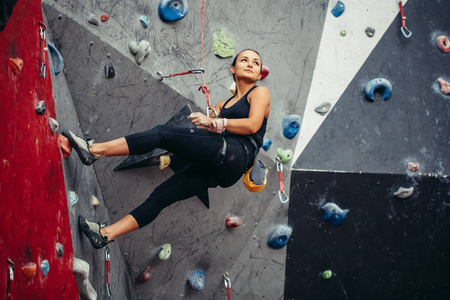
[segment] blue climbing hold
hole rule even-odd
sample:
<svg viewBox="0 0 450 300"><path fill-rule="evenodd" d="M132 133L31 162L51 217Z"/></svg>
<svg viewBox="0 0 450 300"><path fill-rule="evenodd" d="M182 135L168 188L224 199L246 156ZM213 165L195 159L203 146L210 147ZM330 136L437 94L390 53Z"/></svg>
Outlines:
<svg viewBox="0 0 450 300"><path fill-rule="evenodd" d="M291 139L293 139L297 134L300 128L301 122L301 118L299 115L293 114L284 118L282 124L283 130L283 134L286 138Z"/></svg>
<svg viewBox="0 0 450 300"><path fill-rule="evenodd" d="M272 144L272 141L269 139L265 138L264 137L263 142L262 148L266 151L269 149Z"/></svg>
<svg viewBox="0 0 450 300"><path fill-rule="evenodd" d="M48 42L47 41L48 48L49 48L53 64L54 70L55 75L57 75L63 70L64 66L64 61L61 55L54 45L52 43Z"/></svg>
<svg viewBox="0 0 450 300"><path fill-rule="evenodd" d="M49 264L48 260L43 260L45 261L42 261L41 265L41 269L43 273L44 276L48 276L47 275L49 271Z"/></svg>
<svg viewBox="0 0 450 300"><path fill-rule="evenodd" d="M194 270L189 276L187 280L191 287L199 291L204 289L205 285L205 275L203 271L198 269L196 270Z"/></svg>
<svg viewBox="0 0 450 300"><path fill-rule="evenodd" d="M158 11L159 16L163 22L170 22L177 21L185 17L188 12L188 5L186 0L161 0L159 4Z"/></svg>
<svg viewBox="0 0 450 300"><path fill-rule="evenodd" d="M365 93L367 97L373 101L374 101L374 94L375 90L379 90L383 92L383 100L386 100L391 96L392 92L392 86L390 82L386 79L382 78L375 78L367 83L365 89Z"/></svg>
<svg viewBox="0 0 450 300"><path fill-rule="evenodd" d="M336 18L340 16L341 16L345 9L345 4L343 2L339 1L338 1L335 6L331 11L331 12Z"/></svg>
<svg viewBox="0 0 450 300"><path fill-rule="evenodd" d="M150 20L148 16L143 15L139 17L139 20L144 28L147 28L149 26Z"/></svg>
<svg viewBox="0 0 450 300"><path fill-rule="evenodd" d="M278 225L269 237L267 242L268 246L276 249L283 248L287 243L292 233L292 229L290 226L284 225Z"/></svg>
<svg viewBox="0 0 450 300"><path fill-rule="evenodd" d="M339 206L334 203L329 202L331 203L327 203L321 207L321 211L322 210L324 214L323 219L324 221L329 220L333 226L340 225L344 223L345 218L349 211L349 209L346 209L342 210Z"/></svg>

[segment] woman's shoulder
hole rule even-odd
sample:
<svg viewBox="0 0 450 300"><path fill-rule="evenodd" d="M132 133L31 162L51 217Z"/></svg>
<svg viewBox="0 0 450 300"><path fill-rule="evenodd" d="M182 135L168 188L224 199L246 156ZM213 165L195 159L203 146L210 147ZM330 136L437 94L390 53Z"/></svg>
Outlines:
<svg viewBox="0 0 450 300"><path fill-rule="evenodd" d="M252 97L256 97L261 98L261 97L268 98L270 101L270 92L268 88L264 86L257 86L252 90L248 96L250 102Z"/></svg>

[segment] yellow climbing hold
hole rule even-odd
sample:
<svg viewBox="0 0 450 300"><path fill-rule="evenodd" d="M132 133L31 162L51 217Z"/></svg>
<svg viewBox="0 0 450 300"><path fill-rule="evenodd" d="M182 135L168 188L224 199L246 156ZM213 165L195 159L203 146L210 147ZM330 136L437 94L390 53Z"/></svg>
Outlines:
<svg viewBox="0 0 450 300"><path fill-rule="evenodd" d="M100 205L100 202L96 196L92 195L92 204L95 208L96 207Z"/></svg>
<svg viewBox="0 0 450 300"><path fill-rule="evenodd" d="M169 166L171 159L170 161L170 156L168 155L161 155L160 158L160 170L162 170L168 166Z"/></svg>

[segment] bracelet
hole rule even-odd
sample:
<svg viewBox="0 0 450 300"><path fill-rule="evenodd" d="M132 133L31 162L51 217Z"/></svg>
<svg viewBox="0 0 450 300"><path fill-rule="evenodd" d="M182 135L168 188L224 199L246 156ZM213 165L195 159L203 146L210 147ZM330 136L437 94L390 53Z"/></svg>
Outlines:
<svg viewBox="0 0 450 300"><path fill-rule="evenodd" d="M224 130L226 128L227 124L227 119L225 118L223 118L223 122Z"/></svg>

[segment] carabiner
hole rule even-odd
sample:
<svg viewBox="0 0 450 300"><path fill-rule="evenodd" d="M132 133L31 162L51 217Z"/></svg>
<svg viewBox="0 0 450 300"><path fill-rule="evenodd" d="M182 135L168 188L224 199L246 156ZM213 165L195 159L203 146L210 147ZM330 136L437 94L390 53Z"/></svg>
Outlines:
<svg viewBox="0 0 450 300"><path fill-rule="evenodd" d="M109 300L110 299L112 298L112 294L110 282L110 250L108 246L106 246L105 249L105 255L106 273L106 288Z"/></svg>
<svg viewBox="0 0 450 300"><path fill-rule="evenodd" d="M228 272L225 272L223 275L224 279L224 283L227 290L227 299L230 300L231 300L231 281L228 277Z"/></svg>

